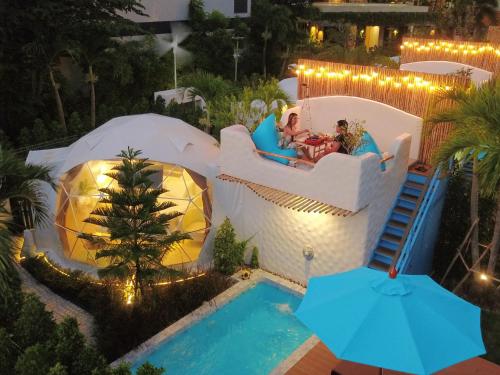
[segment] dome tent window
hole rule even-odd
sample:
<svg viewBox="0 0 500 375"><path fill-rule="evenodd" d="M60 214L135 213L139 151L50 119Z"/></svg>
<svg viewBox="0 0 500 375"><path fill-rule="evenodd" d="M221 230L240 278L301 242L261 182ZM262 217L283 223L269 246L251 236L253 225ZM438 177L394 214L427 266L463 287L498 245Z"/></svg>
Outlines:
<svg viewBox="0 0 500 375"><path fill-rule="evenodd" d="M54 261L68 268L77 269L87 272L106 265L106 259L95 259L96 245L78 237L87 232L107 237L107 230L84 221L103 197L99 189L113 186L114 182L108 175L112 168L120 163L118 154L129 147L143 152L143 156L153 164L149 167L155 171L151 176L154 186L169 190L159 196L160 200L172 201L177 205L173 209L183 214L168 224L169 229L189 233L191 240L184 240L163 258L163 263L170 266L183 264L196 266L200 255L206 248L212 217L211 184L216 173L216 161L219 155L217 141L209 135L178 119L154 114L142 114L114 118L79 139L69 146L55 149L30 151L27 161L36 165L54 165L53 176L58 185L55 191L49 186L43 186L54 222L53 226L36 228L37 233L36 246L42 249L48 249Z"/></svg>
<svg viewBox="0 0 500 375"><path fill-rule="evenodd" d="M102 266L108 264L106 259L95 260L96 249L90 242L78 237L79 233L88 233L105 236L109 235L105 229L84 221L96 207L103 194L99 189L106 188L116 188L116 182L106 175L119 162L114 160L104 160L102 161L90 161L73 168L60 178L60 187L57 198L57 210L55 222L65 255L70 258L77 261ZM157 172L151 175L155 188L168 190L159 197L159 201L172 201L177 205L167 210L182 212L182 215L171 221L168 229L172 231L177 230L190 235L191 239L183 241L164 257L163 261L164 265L173 265L197 260L210 227L211 214L210 189L205 178L194 172L176 165L161 163L155 163L151 168Z"/></svg>

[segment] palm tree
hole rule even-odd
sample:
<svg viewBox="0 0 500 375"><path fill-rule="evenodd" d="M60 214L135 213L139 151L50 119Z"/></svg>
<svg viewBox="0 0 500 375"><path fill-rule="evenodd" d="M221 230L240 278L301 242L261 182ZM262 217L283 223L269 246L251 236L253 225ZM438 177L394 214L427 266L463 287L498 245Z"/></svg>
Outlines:
<svg viewBox="0 0 500 375"><path fill-rule="evenodd" d="M179 212L164 212L176 205L170 201L158 203L158 197L166 191L165 189L154 189L150 176L156 172L149 168L152 164L145 159L139 158L141 152L129 148L118 155L123 161L113 168L107 175L117 182L117 188L103 188L98 190L105 196L100 201L98 206L85 221L89 223L103 227L108 230L109 236L98 236L90 234L81 234L80 237L95 244L99 249L96 254L96 259L103 258L109 259L109 266L99 270L99 275L104 278L118 279L122 281L132 282L135 300L139 298L144 292L146 282L160 276L169 274L173 271L162 265L162 260L168 251L178 242L191 237L178 231L169 232L167 228L169 221L181 215Z"/></svg>
<svg viewBox="0 0 500 375"><path fill-rule="evenodd" d="M197 96L201 97L205 103L203 110L205 114L205 118L202 121L205 126L205 132L210 133L213 125L212 122L212 112L216 110L221 105L225 98L230 97L233 91L233 87L221 77L204 71L198 71L181 78L181 85L187 88L189 97L193 100Z"/></svg>
<svg viewBox="0 0 500 375"><path fill-rule="evenodd" d="M60 57L67 51L67 40L62 36L55 36L49 41L42 38L36 39L24 46L24 50L28 55L36 64L46 68L54 96L59 122L64 132L67 133L67 127L64 108L60 92L61 85L56 78L56 71L60 63Z"/></svg>
<svg viewBox="0 0 500 375"><path fill-rule="evenodd" d="M477 175L477 187L480 194L491 197L496 197L497 206L496 211L494 232L490 247L490 255L487 272L494 275L500 244L500 82L496 80L488 83L479 88L473 86L468 89L457 89L443 94L443 99L452 100L456 105L452 108L431 116L430 121L436 124L447 122L453 123L454 129L446 141L440 146L435 155L434 162L443 164L452 158L456 158L463 163L471 160L475 163L473 172ZM473 215L477 214L477 201L471 203L471 211ZM478 199L472 195L471 200ZM477 188L473 184L473 189Z"/></svg>
<svg viewBox="0 0 500 375"><path fill-rule="evenodd" d="M265 29L261 34L263 41L262 61L263 67L263 75L265 79L267 75L267 46L268 42L272 37L272 33L269 29L269 25L267 23Z"/></svg>
<svg viewBox="0 0 500 375"><path fill-rule="evenodd" d="M55 188L54 183L50 175L51 170L49 167L27 164L11 150L0 146L0 296L4 297L9 295L9 286L12 280L14 274L12 260L12 238L13 234L10 229L10 216L6 209L7 204L10 199L23 199L29 201L34 214L35 223L40 224L47 222L48 218L48 212L45 197L41 191L38 181L45 181Z"/></svg>

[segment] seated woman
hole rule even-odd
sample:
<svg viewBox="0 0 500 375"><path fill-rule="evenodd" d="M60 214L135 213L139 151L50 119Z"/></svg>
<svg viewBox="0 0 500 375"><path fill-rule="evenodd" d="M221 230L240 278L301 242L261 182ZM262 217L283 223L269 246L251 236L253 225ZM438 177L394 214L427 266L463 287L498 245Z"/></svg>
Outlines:
<svg viewBox="0 0 500 375"><path fill-rule="evenodd" d="M348 154L348 138L352 135L348 131L348 123L345 119L337 121L336 131L337 135L333 139L331 145L327 145L324 152L318 157L316 161L328 154L335 152L346 154Z"/></svg>
<svg viewBox="0 0 500 375"><path fill-rule="evenodd" d="M304 134L310 134L308 129L301 130L297 130L296 126L298 122L298 117L297 113L291 113L288 118L287 124L283 128L283 135L280 141L279 147L284 148L295 149L299 158L311 161L312 159L306 146L299 146L295 141L297 136Z"/></svg>

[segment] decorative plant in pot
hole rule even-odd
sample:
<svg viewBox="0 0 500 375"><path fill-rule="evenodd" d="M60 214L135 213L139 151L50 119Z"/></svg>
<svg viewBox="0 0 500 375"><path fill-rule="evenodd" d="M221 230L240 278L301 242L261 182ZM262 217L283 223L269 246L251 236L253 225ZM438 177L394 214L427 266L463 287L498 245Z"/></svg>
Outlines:
<svg viewBox="0 0 500 375"><path fill-rule="evenodd" d="M359 149L366 144L364 137L366 130L364 127L365 121L361 121L356 119L351 121L350 120L347 131L347 135L344 139L343 144L349 155L355 154L355 151Z"/></svg>

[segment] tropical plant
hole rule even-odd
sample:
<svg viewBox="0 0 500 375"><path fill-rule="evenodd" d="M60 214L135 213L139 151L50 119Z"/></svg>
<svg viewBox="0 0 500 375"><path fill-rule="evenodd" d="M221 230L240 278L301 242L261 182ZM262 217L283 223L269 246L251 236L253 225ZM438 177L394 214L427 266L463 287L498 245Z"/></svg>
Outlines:
<svg viewBox="0 0 500 375"><path fill-rule="evenodd" d="M214 243L214 265L216 270L226 275L232 275L238 268L244 264L244 254L248 241L249 240L241 241L237 241L235 230L227 216L224 221L217 230Z"/></svg>
<svg viewBox="0 0 500 375"><path fill-rule="evenodd" d="M55 185L50 175L51 168L47 167L27 164L11 150L0 145L0 298L5 298L11 294L10 287L14 277L15 273L12 266L12 253L13 249L12 238L12 233L9 227L10 220L10 216L5 208L11 199L19 199L28 201L31 205L34 215L35 224L43 224L48 218L47 208L45 198L40 188L39 181L43 181L48 182L54 189Z"/></svg>
<svg viewBox="0 0 500 375"><path fill-rule="evenodd" d="M206 132L210 133L213 126L213 115L215 111L221 111L221 108L226 108L225 104L227 98L232 98L232 94L236 91L232 84L221 77L204 71L197 71L181 78L181 83L188 92L188 94L193 101L196 96L201 97L205 103L203 108L204 114L203 118L200 120L200 124L204 126Z"/></svg>
<svg viewBox="0 0 500 375"><path fill-rule="evenodd" d="M259 252L257 247L255 245L252 250L251 258L250 263L250 267L254 269L260 268L259 267Z"/></svg>
<svg viewBox="0 0 500 375"><path fill-rule="evenodd" d="M251 17L249 21L249 25L251 31L248 37L250 46L246 60L246 64L254 64L254 61L261 61L261 67L260 69L265 79L269 73L278 74L282 70L283 62L289 59L290 52L300 39L304 39L308 36L298 30L297 19L288 6L276 4L272 1L268 0L254 0L252 3ZM253 73L258 69L252 69Z"/></svg>
<svg viewBox="0 0 500 375"><path fill-rule="evenodd" d="M500 82L496 80L483 85L479 88L472 86L467 89L456 89L442 93L442 98L453 101L456 105L451 108L435 114L430 117L429 121L435 124L449 122L453 123L454 128L451 134L439 148L434 157L434 163L439 164L445 164L452 158L457 159L459 163L465 163L472 160L474 164L473 174L477 174L477 188L480 194L489 197L495 197L497 204L493 237L490 244L490 254L487 271L490 274L494 274L500 246L500 114ZM477 199L473 190L471 201L471 224L475 223L477 211ZM472 188L477 189L473 182ZM475 252L474 257L479 254Z"/></svg>
<svg viewBox="0 0 500 375"><path fill-rule="evenodd" d="M252 82L250 86L245 86L239 96L232 99L235 101L232 109L234 118L232 123L243 124L252 130L265 118L272 113L279 119L284 110L290 103L289 99L286 93L280 88L277 79L273 79L266 81L260 79L256 82Z"/></svg>
<svg viewBox="0 0 500 375"><path fill-rule="evenodd" d="M363 137L366 131L364 127L365 121L353 120L349 122L347 132L347 136L344 137L343 145L346 150L348 154L352 154L355 150L363 146L364 142Z"/></svg>
<svg viewBox="0 0 500 375"><path fill-rule="evenodd" d="M91 216L84 221L108 229L109 236L98 236L90 234L81 234L80 237L89 241L99 249L96 254L96 259L104 258L109 259L109 265L97 271L101 277L131 282L133 286L133 294L136 299L143 295L147 282L162 276L170 275L174 272L162 264L162 260L168 251L177 243L191 237L178 231L169 231L168 225L171 220L182 214L178 212L164 212L176 205L172 201L159 202L157 198L167 190L154 188L150 176L156 172L150 168L152 164L145 158L139 158L141 151L129 148L118 155L121 159L121 163L113 168L107 175L118 184L116 188L110 187L98 189L104 195L99 201L98 207L92 211Z"/></svg>

